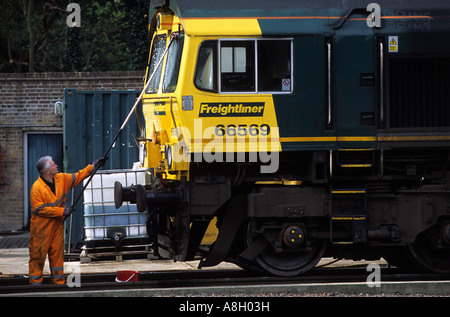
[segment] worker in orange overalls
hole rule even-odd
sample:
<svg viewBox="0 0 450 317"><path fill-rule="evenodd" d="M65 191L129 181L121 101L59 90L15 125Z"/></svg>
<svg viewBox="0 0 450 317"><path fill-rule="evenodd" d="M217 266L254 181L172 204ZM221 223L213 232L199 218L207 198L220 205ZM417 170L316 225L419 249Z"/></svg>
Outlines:
<svg viewBox="0 0 450 317"><path fill-rule="evenodd" d="M49 155L39 159L36 166L40 176L31 189L30 196L32 211L32 215L30 227L29 259L29 280L31 284L41 284L43 280L43 270L47 253L48 255L51 273L51 282L57 284L65 284L64 271L64 228L63 219L71 214L74 210L70 207L65 207L66 196L69 190L76 186L92 173L95 168L105 165L106 159L102 157L92 164L74 174L58 173L58 167Z"/></svg>

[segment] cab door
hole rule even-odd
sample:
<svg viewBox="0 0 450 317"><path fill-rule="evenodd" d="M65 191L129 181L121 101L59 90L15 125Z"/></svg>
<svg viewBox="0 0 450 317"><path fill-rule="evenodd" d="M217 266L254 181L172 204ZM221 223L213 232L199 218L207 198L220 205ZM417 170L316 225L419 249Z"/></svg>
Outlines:
<svg viewBox="0 0 450 317"><path fill-rule="evenodd" d="M376 42L373 29L367 26L365 20L355 15L350 18L335 31L333 42L333 79L335 118L335 125L338 147L343 148L370 148L375 146L376 120L375 101L377 55L376 50Z"/></svg>

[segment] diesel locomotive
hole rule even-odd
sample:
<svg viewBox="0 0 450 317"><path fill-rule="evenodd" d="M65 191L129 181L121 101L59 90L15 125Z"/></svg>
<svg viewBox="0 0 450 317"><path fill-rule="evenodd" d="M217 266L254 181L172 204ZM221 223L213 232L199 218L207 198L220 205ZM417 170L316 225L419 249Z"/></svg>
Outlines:
<svg viewBox="0 0 450 317"><path fill-rule="evenodd" d="M244 268L281 276L295 276L309 271L324 257L374 260L382 257L400 268L450 273L450 4L449 0L380 0L376 2L357 0L247 1L157 0L151 2L149 31L151 43L142 108L145 120L138 138L141 165L148 170L147 182L126 187L115 183L115 203L117 208L125 201L135 202L139 211L148 211L147 231L154 243L154 250L160 257L183 261L201 258L199 268L213 266L223 261L233 262ZM219 229L216 240L206 248L201 242L211 222Z"/></svg>

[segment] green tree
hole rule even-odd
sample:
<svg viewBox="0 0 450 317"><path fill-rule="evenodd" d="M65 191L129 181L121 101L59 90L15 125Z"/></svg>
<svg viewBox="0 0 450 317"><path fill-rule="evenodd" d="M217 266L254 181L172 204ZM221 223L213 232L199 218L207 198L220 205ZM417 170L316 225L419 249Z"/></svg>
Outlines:
<svg viewBox="0 0 450 317"><path fill-rule="evenodd" d="M148 17L150 0L125 0L127 16L127 19L130 26L130 31L128 39L128 45L131 49L130 54L130 70L141 70L145 69L148 58L149 49L148 30Z"/></svg>
<svg viewBox="0 0 450 317"><path fill-rule="evenodd" d="M25 26L22 12L16 0L5 0L0 2L0 72L12 72L19 71L28 65L28 52L26 48L29 42L25 33L23 30Z"/></svg>
<svg viewBox="0 0 450 317"><path fill-rule="evenodd" d="M64 64L64 71L83 71L83 55L80 46L80 28L74 28L67 28L67 46L65 59Z"/></svg>
<svg viewBox="0 0 450 317"><path fill-rule="evenodd" d="M29 68L29 72L34 72L34 65L35 43L35 39L34 22L33 24L34 17L33 12L34 14L34 0L20 0L19 4L20 4L23 13L25 18L26 26L29 36L29 59L28 64Z"/></svg>
<svg viewBox="0 0 450 317"><path fill-rule="evenodd" d="M116 0L114 1L97 1L85 11L87 12L82 16L81 41L81 46L84 53L84 70L89 71L125 70L129 69L129 49L127 46L127 35L129 27L127 22L125 9L123 1Z"/></svg>
<svg viewBox="0 0 450 317"><path fill-rule="evenodd" d="M147 61L149 44L147 32L149 0L8 0L1 0L0 5L0 72L45 71L107 71L144 70ZM78 2L81 7L81 28L69 28L66 24L67 14L66 9L69 2Z"/></svg>

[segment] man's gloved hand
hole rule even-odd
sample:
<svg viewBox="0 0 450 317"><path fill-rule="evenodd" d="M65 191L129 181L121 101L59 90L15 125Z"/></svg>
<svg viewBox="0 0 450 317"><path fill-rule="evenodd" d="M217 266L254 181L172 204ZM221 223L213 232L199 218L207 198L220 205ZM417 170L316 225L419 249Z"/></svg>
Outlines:
<svg viewBox="0 0 450 317"><path fill-rule="evenodd" d="M94 169L99 168L105 165L106 162L108 158L106 157L101 157L97 159L91 164L94 166Z"/></svg>
<svg viewBox="0 0 450 317"><path fill-rule="evenodd" d="M65 218L69 216L73 213L74 209L70 207L65 207L64 210L63 215Z"/></svg>

